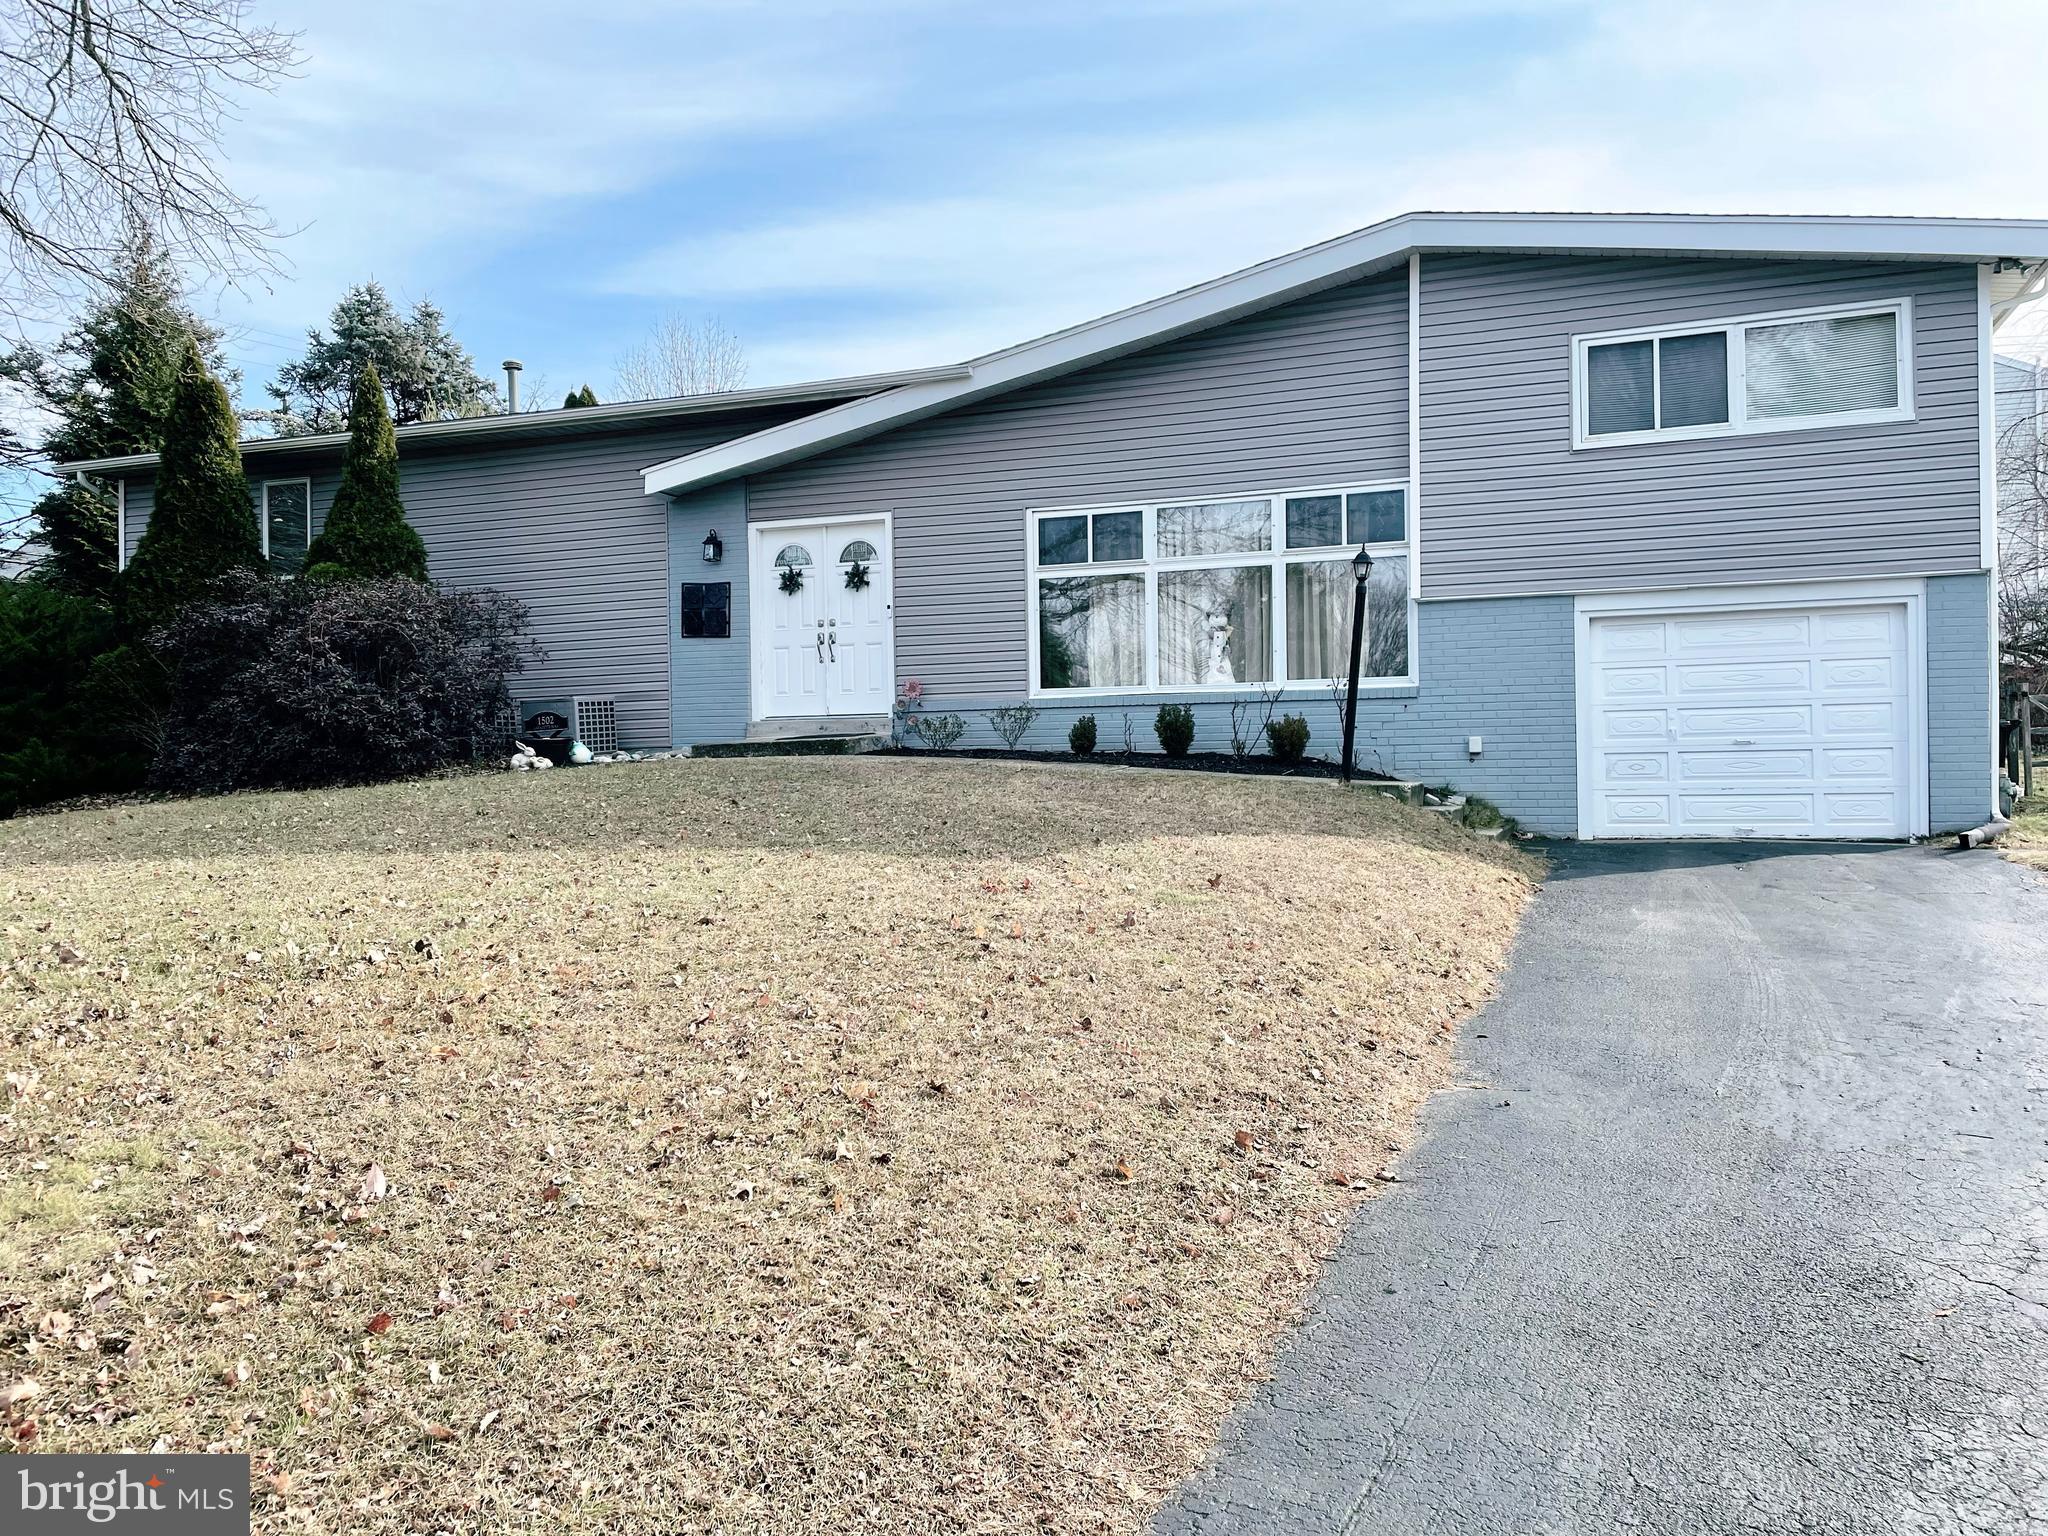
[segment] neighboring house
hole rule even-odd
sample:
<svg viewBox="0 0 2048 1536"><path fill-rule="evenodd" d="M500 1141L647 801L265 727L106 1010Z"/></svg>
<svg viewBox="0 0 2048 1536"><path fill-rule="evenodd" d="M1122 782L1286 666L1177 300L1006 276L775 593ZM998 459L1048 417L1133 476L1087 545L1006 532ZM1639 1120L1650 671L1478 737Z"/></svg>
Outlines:
<svg viewBox="0 0 2048 1536"><path fill-rule="evenodd" d="M1999 478L1998 482L2000 535L1998 573L2006 588L2038 589L2048 582L2048 368L2033 360L2001 355L1994 360Z"/></svg>
<svg viewBox="0 0 2048 1536"><path fill-rule="evenodd" d="M1161 701L1192 702L1204 747L1228 744L1232 704L1279 686L1331 756L1339 734L1330 678L1346 667L1352 554L1362 541L1374 558L1359 739L1365 766L1485 794L1535 830L1576 836L1899 837L1982 822L1992 810L1993 324L2048 263L2048 224L1845 218L1412 214L956 367L770 390L400 428L405 500L440 580L506 588L531 604L548 660L521 692L615 697L624 736L643 748L737 739L771 721L859 729L886 716L899 683L920 680L931 712L959 712L986 745L988 709L1027 701L1041 709L1026 744L1058 749L1077 714L1095 714L1104 746L1145 745ZM247 443L271 552L288 564L318 525L337 483L339 438ZM67 465L115 482L131 551L148 512L152 459Z"/></svg>

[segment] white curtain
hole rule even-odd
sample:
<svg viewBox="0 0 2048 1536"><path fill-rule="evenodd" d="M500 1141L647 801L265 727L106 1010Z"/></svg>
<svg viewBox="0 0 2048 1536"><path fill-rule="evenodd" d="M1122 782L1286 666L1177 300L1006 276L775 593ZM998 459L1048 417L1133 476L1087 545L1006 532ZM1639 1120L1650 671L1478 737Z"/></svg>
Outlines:
<svg viewBox="0 0 2048 1536"><path fill-rule="evenodd" d="M1139 687L1144 683L1144 578L1138 574L1043 579L1040 584L1040 679L1045 688Z"/></svg>
<svg viewBox="0 0 2048 1536"><path fill-rule="evenodd" d="M1349 561L1319 561L1288 565L1287 574L1288 677L1299 680L1320 680L1347 675L1353 584Z"/></svg>
<svg viewBox="0 0 2048 1536"><path fill-rule="evenodd" d="M1189 685L1263 682L1272 678L1271 568L1261 566L1162 571L1158 577L1160 684Z"/></svg>

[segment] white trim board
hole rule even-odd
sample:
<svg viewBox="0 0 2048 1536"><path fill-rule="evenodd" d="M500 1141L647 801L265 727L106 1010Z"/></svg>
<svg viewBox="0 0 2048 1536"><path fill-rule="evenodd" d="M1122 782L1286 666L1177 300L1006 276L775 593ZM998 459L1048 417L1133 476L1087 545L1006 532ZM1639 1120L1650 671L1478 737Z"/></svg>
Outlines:
<svg viewBox="0 0 2048 1536"><path fill-rule="evenodd" d="M2048 221L1854 218L1849 217L1455 213L1411 212L1237 272L972 361L961 378L905 384L732 441L655 464L643 472L645 492L658 495L775 467L903 424L1394 267L1432 251L1477 250L1562 255L1737 255L1766 258L1925 261L2048 260Z"/></svg>
<svg viewBox="0 0 2048 1536"><path fill-rule="evenodd" d="M1768 585L1712 587L1588 595L1574 598L1574 702L1578 835L1584 837L1596 821L1591 753L1594 749L1591 624L1596 617L1887 605L1904 606L1907 655L1909 836L1926 836L1930 820L1930 782L1924 580L1884 578L1822 581Z"/></svg>
<svg viewBox="0 0 2048 1536"><path fill-rule="evenodd" d="M571 408L522 411L397 425L394 432L401 447L413 441L479 437L536 437L635 424L658 425L664 420L870 393L922 381L966 377L966 365L948 365L780 385ZM241 439L237 447L244 456L294 456L344 447L350 439L346 432ZM59 473L155 468L160 456L153 452L70 462L54 466Z"/></svg>

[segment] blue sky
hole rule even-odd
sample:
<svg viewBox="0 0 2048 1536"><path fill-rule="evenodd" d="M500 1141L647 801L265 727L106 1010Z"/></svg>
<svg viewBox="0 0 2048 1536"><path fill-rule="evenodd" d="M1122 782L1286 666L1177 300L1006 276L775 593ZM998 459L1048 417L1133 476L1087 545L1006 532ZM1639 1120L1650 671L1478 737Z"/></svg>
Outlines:
<svg viewBox="0 0 2048 1536"><path fill-rule="evenodd" d="M402 299L432 296L487 373L514 354L553 395L587 381L606 396L615 359L664 310L719 318L743 338L754 384L961 359L1414 207L2048 215L2048 187L2024 129L2048 45L2048 7L2023 3L1464 0L956 4L938 0L747 0L294 4L257 0L256 11L304 34L301 77L249 102L227 136L229 174L286 228L287 274L266 290L201 296L231 328L248 404L348 283L375 276Z"/></svg>

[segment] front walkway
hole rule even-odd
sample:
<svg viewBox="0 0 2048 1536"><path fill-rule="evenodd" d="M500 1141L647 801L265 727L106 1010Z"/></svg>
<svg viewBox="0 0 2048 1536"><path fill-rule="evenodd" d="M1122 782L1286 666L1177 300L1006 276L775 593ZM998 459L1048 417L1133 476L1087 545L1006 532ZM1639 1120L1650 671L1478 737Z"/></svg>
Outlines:
<svg viewBox="0 0 2048 1536"><path fill-rule="evenodd" d="M2021 1532L2048 1528L2048 879L1984 854L1917 848L1586 845L1554 847L1555 873L1530 915L1502 995L1466 1031L1469 1085L1438 1097L1399 1183L1362 1211L1270 1382L1232 1419L1213 1464L1169 1503L1156 1528L1167 1533L1382 1533Z"/></svg>

